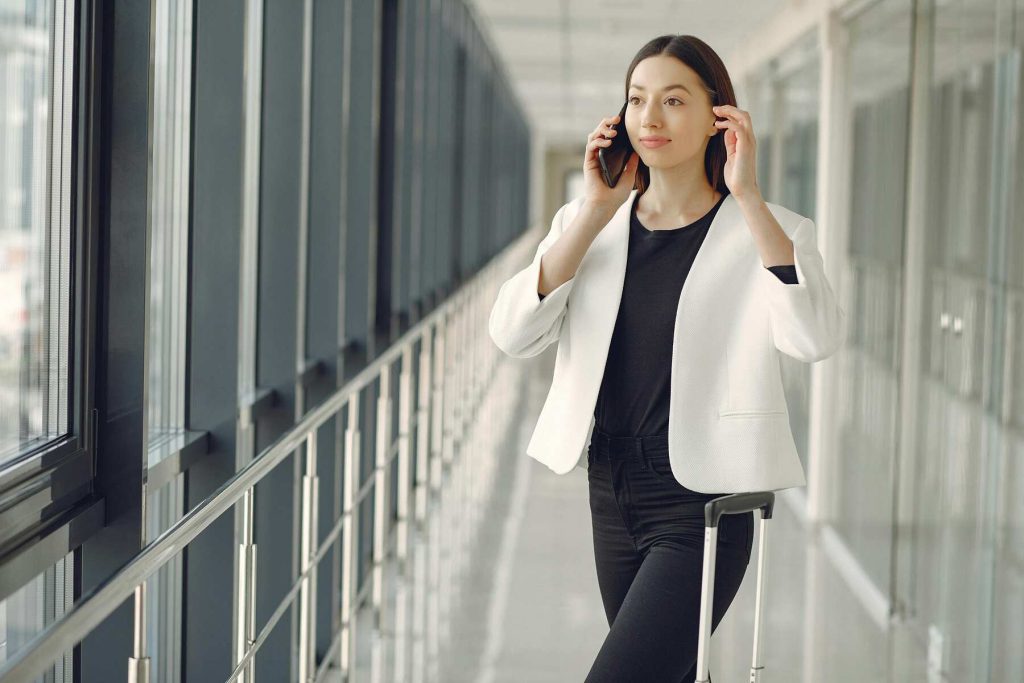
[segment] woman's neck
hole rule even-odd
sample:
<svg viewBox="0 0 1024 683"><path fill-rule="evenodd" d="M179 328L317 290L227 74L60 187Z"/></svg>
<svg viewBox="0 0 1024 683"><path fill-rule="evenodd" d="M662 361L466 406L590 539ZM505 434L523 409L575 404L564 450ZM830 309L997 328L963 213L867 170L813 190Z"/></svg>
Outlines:
<svg viewBox="0 0 1024 683"><path fill-rule="evenodd" d="M708 184L685 193L678 193L666 199L657 193L656 188L649 188L638 197L636 207L637 218L650 230L671 229L691 224L707 214L723 196Z"/></svg>

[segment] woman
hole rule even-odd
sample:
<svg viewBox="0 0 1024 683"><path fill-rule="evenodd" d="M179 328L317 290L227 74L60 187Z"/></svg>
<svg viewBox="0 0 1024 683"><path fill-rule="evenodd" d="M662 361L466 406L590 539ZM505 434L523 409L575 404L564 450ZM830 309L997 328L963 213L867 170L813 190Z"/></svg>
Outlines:
<svg viewBox="0 0 1024 683"><path fill-rule="evenodd" d="M585 194L560 208L532 263L502 285L488 324L493 341L510 356L532 356L558 341L554 379L527 453L562 475L572 469L590 433L586 455L597 577L610 630L589 672L586 682L694 682L696 674L705 502L728 493L787 488L806 484L789 425L777 353L814 363L833 354L845 338L845 317L827 280L810 219L763 200L755 176L755 138L749 114L737 107L729 75L717 53L694 36L666 35L652 40L637 53L626 74L626 131L635 150L615 188L608 188L600 174L597 150L610 144L618 117L605 118L589 136L584 159ZM754 513L726 516L720 522L711 630L715 630L742 582L752 549Z"/></svg>

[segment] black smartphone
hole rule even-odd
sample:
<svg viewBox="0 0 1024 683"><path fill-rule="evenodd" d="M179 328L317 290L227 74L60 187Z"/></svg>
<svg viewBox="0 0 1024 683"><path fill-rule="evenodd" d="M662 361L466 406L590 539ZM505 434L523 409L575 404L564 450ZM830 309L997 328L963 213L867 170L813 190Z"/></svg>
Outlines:
<svg viewBox="0 0 1024 683"><path fill-rule="evenodd" d="M613 127L617 132L609 146L598 148L598 157L603 177L608 186L614 188L617 184L627 162L634 150L630 142L625 123L626 109L628 105L628 99L623 105L618 116L618 121Z"/></svg>

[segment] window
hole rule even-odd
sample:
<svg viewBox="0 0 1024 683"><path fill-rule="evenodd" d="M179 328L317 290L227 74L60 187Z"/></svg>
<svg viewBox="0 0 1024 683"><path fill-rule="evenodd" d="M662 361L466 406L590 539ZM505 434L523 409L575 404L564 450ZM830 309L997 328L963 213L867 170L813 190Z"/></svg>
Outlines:
<svg viewBox="0 0 1024 683"><path fill-rule="evenodd" d="M0 123L0 259L0 387L0 465L68 431L68 373L71 288L70 160L71 52L70 9L65 11L64 2L5 1L0 9L0 102L4 103Z"/></svg>

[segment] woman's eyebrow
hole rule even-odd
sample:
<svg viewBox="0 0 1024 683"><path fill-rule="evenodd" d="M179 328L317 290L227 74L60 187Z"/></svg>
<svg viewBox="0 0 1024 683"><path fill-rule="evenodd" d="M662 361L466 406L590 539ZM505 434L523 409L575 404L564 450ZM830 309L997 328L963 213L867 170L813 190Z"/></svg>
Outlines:
<svg viewBox="0 0 1024 683"><path fill-rule="evenodd" d="M692 92L684 85L680 84L674 84L666 87L662 90L667 91L678 88L682 89L692 96ZM640 85L631 85L631 89L635 89L643 91L646 89Z"/></svg>

